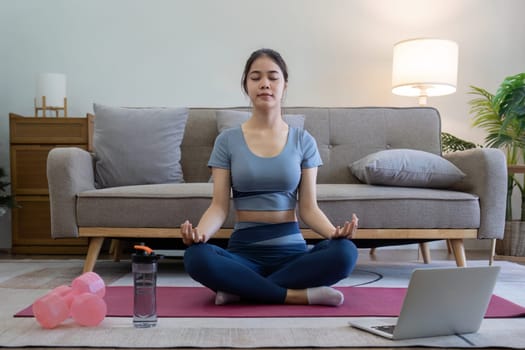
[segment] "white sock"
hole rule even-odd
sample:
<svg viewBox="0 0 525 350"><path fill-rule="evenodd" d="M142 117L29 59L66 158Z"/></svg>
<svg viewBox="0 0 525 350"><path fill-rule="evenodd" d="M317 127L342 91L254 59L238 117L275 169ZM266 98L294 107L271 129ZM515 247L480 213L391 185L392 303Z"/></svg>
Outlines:
<svg viewBox="0 0 525 350"><path fill-rule="evenodd" d="M326 305L337 306L342 304L344 300L344 295L339 291L333 288L324 286L322 287L308 288L307 291L308 304Z"/></svg>
<svg viewBox="0 0 525 350"><path fill-rule="evenodd" d="M217 305L222 305L231 303L235 303L240 301L240 297L236 295L227 293L225 292L218 291L216 294L215 303Z"/></svg>

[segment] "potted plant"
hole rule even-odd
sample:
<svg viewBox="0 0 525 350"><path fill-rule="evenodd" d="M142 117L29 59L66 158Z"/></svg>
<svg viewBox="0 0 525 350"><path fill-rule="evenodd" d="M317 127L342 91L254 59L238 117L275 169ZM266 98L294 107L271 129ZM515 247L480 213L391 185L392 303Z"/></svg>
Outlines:
<svg viewBox="0 0 525 350"><path fill-rule="evenodd" d="M4 168L0 168L0 216L4 215L7 212L6 208L10 208L16 205L15 204L14 198L6 193L6 187L10 184L1 180L5 177L5 173L3 169Z"/></svg>
<svg viewBox="0 0 525 350"><path fill-rule="evenodd" d="M475 148L480 146L465 140L446 132L441 132L441 147L442 153L447 153L461 151Z"/></svg>
<svg viewBox="0 0 525 350"><path fill-rule="evenodd" d="M478 96L469 102L471 107L470 112L473 116L473 125L484 129L488 132L484 142L487 147L501 148L506 154L508 165L525 164L525 72L511 76L506 77L500 85L496 93L492 94L483 88L472 86L469 93ZM509 173L508 181L506 215L507 224L503 241L497 244L497 254L512 255L525 255L525 189L523 181L519 181L520 174ZM512 221L512 194L517 187L521 194L521 211L520 220Z"/></svg>

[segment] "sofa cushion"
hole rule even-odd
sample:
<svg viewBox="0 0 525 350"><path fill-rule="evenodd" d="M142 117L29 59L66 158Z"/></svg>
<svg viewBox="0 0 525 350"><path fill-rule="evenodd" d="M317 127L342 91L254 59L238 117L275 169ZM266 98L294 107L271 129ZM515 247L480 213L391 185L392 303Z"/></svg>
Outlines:
<svg viewBox="0 0 525 350"><path fill-rule="evenodd" d="M448 188L464 178L465 174L452 163L440 156L427 152L409 149L395 149L391 150L385 150L373 153L351 164L350 169L354 175L361 181L367 184L412 187Z"/></svg>
<svg viewBox="0 0 525 350"><path fill-rule="evenodd" d="M240 125L249 119L252 113L248 111L224 110L217 110L217 129L219 133L227 129L239 126ZM305 119L304 115L294 114L288 114L283 116L284 121L288 123L292 127L303 128Z"/></svg>
<svg viewBox="0 0 525 350"><path fill-rule="evenodd" d="M95 155L95 176L97 187L109 187L142 184L150 184L183 182L183 175L180 163L181 155L180 147L188 116L189 110L185 108L130 108L116 107L94 104L95 119L94 126L93 144Z"/></svg>
<svg viewBox="0 0 525 350"><path fill-rule="evenodd" d="M341 225L354 213L358 214L360 228L478 228L480 223L479 197L471 194L456 191L422 188L409 188L378 186L359 184L321 184L316 186L319 206L334 224ZM78 194L77 209L79 227L178 227L187 219L196 224L210 203L213 191L213 185L209 183L185 183L183 184L167 184L120 187L86 191ZM230 211L223 228L232 228L234 223L234 212ZM302 222L301 227L307 227Z"/></svg>
<svg viewBox="0 0 525 350"><path fill-rule="evenodd" d="M318 184L317 189L317 195L319 206L328 217L334 225L342 225L345 221L350 219L351 213L355 213L359 218L359 227L375 229L437 229L460 228L478 228L480 224L480 209L478 196L465 192L426 188L411 188L395 186L379 186L363 184Z"/></svg>
<svg viewBox="0 0 525 350"><path fill-rule="evenodd" d="M196 225L205 211L209 207L213 193L213 183L173 183L171 184L159 184L128 186L101 189L85 191L78 194L77 209L79 226L122 227L163 227L168 228L179 227L186 219ZM233 211L230 214L223 227L233 227L234 220Z"/></svg>

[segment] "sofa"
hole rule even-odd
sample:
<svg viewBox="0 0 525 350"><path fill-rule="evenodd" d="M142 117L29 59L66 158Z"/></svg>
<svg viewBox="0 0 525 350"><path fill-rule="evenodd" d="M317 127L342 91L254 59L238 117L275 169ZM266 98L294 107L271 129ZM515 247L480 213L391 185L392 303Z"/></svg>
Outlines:
<svg viewBox="0 0 525 350"><path fill-rule="evenodd" d="M311 133L316 140L324 164L319 168L317 189L319 206L335 225L339 225L356 213L360 219L360 228L353 239L359 247L376 247L381 245L420 242L422 247L430 240L447 240L454 254L457 266L466 266L464 239L490 239L494 248L496 239L501 239L504 234L507 175L505 155L499 150L484 147L441 155L441 122L438 110L427 107L396 108L392 107L289 107L282 110L291 126L296 121ZM93 150L85 150L74 147L56 147L48 154L47 173L50 195L52 238L88 238L89 242L84 271L93 270L105 239L120 240L129 239L171 243L180 241L179 225L187 219L196 224L211 201L213 184L207 164L215 139L221 128L234 126L249 116L248 108L200 108L178 109L171 114L183 115L176 124L169 119L156 118L156 109L140 108L121 109L99 106L99 112L89 116ZM122 163L127 168L113 174L113 183L103 176L105 152L112 147L117 152L129 152L124 155L113 155L113 161ZM218 242L226 241L232 230L235 215L231 207L229 217L214 237ZM302 233L308 241L322 239L301 221ZM161 144L176 133L180 143ZM164 177L159 175L174 165L180 168ZM172 158L157 161L161 153ZM135 113L131 119L126 119L128 110ZM160 123L160 130L146 131ZM150 178L142 179L141 174L150 172ZM120 119L110 117L116 109ZM424 257L428 261L428 250L423 250ZM179 130L169 133L171 127ZM233 112L233 123L229 118Z"/></svg>

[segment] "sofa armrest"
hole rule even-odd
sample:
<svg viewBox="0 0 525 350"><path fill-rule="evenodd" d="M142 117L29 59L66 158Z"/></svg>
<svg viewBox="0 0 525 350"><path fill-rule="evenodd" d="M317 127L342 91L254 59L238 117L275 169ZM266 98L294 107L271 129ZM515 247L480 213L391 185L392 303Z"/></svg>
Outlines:
<svg viewBox="0 0 525 350"><path fill-rule="evenodd" d="M51 150L47 159L47 174L49 191L51 222L51 234L53 238L61 238L78 237L78 233L76 207L77 193L89 190L95 189L94 180L94 173L93 158L90 153L82 149L74 147L59 147Z"/></svg>
<svg viewBox="0 0 525 350"><path fill-rule="evenodd" d="M453 187L453 189L468 192L479 196L480 214L480 227L478 233L478 238L483 239L502 239L504 234L506 206L507 184L507 169L506 158L504 154L501 150L493 148L481 148L449 153L443 156L450 161L463 171L467 175L464 179Z"/></svg>

